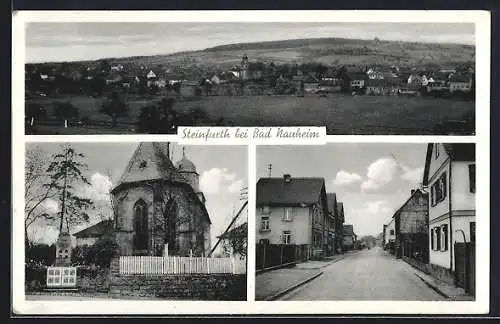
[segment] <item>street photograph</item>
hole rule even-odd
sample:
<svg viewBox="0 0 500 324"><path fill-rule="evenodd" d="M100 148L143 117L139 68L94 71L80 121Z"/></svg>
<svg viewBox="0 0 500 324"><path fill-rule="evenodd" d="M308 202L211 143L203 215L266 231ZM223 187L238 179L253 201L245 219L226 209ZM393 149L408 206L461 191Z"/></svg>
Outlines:
<svg viewBox="0 0 500 324"><path fill-rule="evenodd" d="M24 211L25 253L25 273L24 284L26 300L98 300L107 299L158 300L247 300L247 226L248 222L247 151L245 146L210 147L206 146L181 146L175 143L163 142L115 143L98 142L80 143L53 142L49 143L27 143L25 154L25 207Z"/></svg>
<svg viewBox="0 0 500 324"><path fill-rule="evenodd" d="M175 134L180 126L325 126L329 135L475 135L476 36L474 23L304 22L255 23L235 22L124 22L26 22L25 63L25 135L88 134Z"/></svg>
<svg viewBox="0 0 500 324"><path fill-rule="evenodd" d="M476 232L476 193L475 143L369 143L331 143L321 146L257 146L256 213L255 229L256 241L256 267L255 292L256 300L314 301L318 300L465 301L475 301L476 260L475 253Z"/></svg>

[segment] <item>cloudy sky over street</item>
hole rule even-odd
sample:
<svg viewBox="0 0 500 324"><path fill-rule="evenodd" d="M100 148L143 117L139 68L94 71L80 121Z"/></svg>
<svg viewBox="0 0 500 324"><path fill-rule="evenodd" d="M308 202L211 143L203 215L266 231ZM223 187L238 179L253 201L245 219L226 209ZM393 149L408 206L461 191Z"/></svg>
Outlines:
<svg viewBox="0 0 500 324"><path fill-rule="evenodd" d="M293 177L321 177L325 178L327 192L336 192L338 200L344 202L346 224L353 224L355 231L358 235L376 235L382 232L382 225L390 220L394 212L408 199L411 189L417 188L423 177L423 169L425 162L426 144L409 144L405 143L379 144L329 144L322 146L257 146L257 178L268 177L268 165L272 164L272 177L281 177L285 174L289 174Z"/></svg>
<svg viewBox="0 0 500 324"><path fill-rule="evenodd" d="M232 218L233 210L237 211L241 205L240 196L240 189L247 186L247 146L185 146L186 157L194 163L200 176L200 188L205 194L207 201L207 207L212 223L212 242L215 243L215 236L221 234ZM90 223L95 223L99 221L99 212L103 213L105 217L112 214L108 201L108 191L115 186L138 145L137 143L71 143L76 152L85 154L85 161L88 166L87 178L91 181L91 186L81 186L78 190L82 195L93 199L96 206L96 211ZM37 240L51 244L57 238L57 232L55 227L44 226L43 230L37 229L33 236ZM60 143L28 143L26 146L28 150L38 147L50 156L60 150ZM182 147L172 142L171 147L171 156L174 164L182 158ZM57 201L49 200L45 206L48 212L57 213L59 206ZM70 231L73 233L83 226ZM245 212L241 221L245 220Z"/></svg>
<svg viewBox="0 0 500 324"><path fill-rule="evenodd" d="M456 43L473 45L475 43L474 24L468 23L300 23L134 23L74 23L63 22L59 23L28 23L26 30L26 63L86 60L93 60L104 58L167 54L183 51L201 50L210 47L235 43L255 42L292 39L334 37L340 38L371 39L378 38L382 40Z"/></svg>

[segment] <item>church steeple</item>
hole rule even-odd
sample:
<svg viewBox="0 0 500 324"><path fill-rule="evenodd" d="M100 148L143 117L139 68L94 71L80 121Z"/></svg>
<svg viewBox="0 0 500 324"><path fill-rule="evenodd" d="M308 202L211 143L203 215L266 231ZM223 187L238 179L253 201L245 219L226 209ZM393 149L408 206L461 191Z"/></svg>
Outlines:
<svg viewBox="0 0 500 324"><path fill-rule="evenodd" d="M187 183L189 183L195 192L199 192L199 175L197 172L195 164L187 158L186 159L185 146L182 149L182 160L178 161L176 167L179 173L185 178Z"/></svg>

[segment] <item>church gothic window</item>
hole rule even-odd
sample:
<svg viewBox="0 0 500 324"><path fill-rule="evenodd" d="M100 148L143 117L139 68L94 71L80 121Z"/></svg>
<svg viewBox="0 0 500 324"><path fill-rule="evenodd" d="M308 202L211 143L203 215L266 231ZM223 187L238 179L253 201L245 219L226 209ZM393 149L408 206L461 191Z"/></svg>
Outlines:
<svg viewBox="0 0 500 324"><path fill-rule="evenodd" d="M134 207L134 234L135 232L134 241L134 250L148 250L148 212L146 203L142 200L139 200Z"/></svg>

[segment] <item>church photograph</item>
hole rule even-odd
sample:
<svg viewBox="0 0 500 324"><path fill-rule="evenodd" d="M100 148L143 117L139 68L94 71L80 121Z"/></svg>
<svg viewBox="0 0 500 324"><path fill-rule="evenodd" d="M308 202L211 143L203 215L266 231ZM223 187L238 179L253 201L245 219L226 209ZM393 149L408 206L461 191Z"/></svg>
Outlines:
<svg viewBox="0 0 500 324"><path fill-rule="evenodd" d="M137 143L27 143L25 154L25 289L27 299L51 299L64 293L68 300L92 298L127 298L207 300L246 300L247 244L247 146L183 146L170 142L141 142Z"/></svg>

